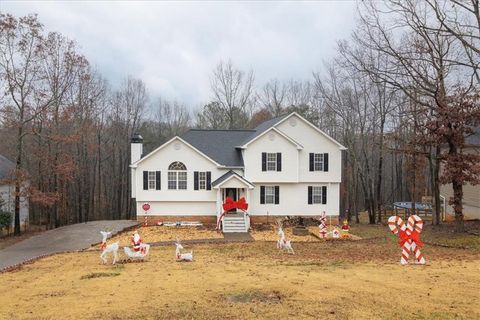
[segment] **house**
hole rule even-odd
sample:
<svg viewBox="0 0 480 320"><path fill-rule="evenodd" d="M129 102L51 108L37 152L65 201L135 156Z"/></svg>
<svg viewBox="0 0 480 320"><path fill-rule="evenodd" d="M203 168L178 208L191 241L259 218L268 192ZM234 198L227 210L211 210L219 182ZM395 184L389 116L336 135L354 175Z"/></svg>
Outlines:
<svg viewBox="0 0 480 320"><path fill-rule="evenodd" d="M192 129L181 136L174 137L147 155L142 156L142 138L137 133L131 140L131 171L132 197L136 199L137 220L143 221L146 215L151 222L164 221L194 220L215 223L223 213L222 205L227 197L237 200L244 197L249 205L247 216L242 212L233 212L226 215L223 224L223 232L235 231L243 232L248 230L251 218L252 223L271 221L276 217L295 216L318 216L323 211L337 219L339 214L342 154L343 146L295 112L265 122L252 130L214 130ZM148 204L150 210L144 211L143 204Z"/></svg>
<svg viewBox="0 0 480 320"><path fill-rule="evenodd" d="M463 186L463 211L465 220L480 219L480 185L472 185L468 183ZM480 155L480 127L477 127L472 135L465 138L465 147L463 150L464 153ZM446 213L445 220L454 220L454 213L453 206L448 204L449 199L453 197L453 189L451 184L447 184L445 185L441 185L440 190L441 197L445 199L445 211Z"/></svg>
<svg viewBox="0 0 480 320"><path fill-rule="evenodd" d="M11 161L4 156L0 155L0 198L4 200L4 205L1 210L9 212L12 214L12 227L14 223L15 199L15 187L11 181L13 177L15 170L15 163ZM28 202L24 197L20 197L20 221L21 225L25 224L28 220L29 216L29 206Z"/></svg>

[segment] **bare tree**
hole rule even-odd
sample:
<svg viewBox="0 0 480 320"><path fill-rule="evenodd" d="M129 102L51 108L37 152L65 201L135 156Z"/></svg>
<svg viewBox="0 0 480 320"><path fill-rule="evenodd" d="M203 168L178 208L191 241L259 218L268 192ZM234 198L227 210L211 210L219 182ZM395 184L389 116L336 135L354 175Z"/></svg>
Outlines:
<svg viewBox="0 0 480 320"><path fill-rule="evenodd" d="M211 81L211 88L213 95L216 108L221 108L222 112L222 116L226 117L228 129L243 128L247 125L251 111L252 106L254 77L253 71L246 73L235 68L230 60L226 63L220 62L213 71Z"/></svg>

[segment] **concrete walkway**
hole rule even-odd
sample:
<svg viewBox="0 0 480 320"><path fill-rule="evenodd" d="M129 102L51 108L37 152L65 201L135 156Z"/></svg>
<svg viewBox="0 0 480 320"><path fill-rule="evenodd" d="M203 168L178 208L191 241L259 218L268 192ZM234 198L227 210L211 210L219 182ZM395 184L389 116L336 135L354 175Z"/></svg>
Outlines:
<svg viewBox="0 0 480 320"><path fill-rule="evenodd" d="M76 251L86 249L92 245L101 242L102 238L100 231L111 231L113 235L125 229L138 225L138 221L124 220L106 220L102 221L93 221L66 226L44 232L19 242L0 251L0 272L11 268L15 266L35 259L41 257L61 252Z"/></svg>

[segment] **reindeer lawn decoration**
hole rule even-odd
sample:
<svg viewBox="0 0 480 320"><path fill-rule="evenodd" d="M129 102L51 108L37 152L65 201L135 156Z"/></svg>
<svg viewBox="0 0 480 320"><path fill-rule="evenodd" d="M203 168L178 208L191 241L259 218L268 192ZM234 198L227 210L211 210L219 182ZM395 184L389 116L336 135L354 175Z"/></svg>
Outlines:
<svg viewBox="0 0 480 320"><path fill-rule="evenodd" d="M109 245L107 245L106 241L109 235L111 235L111 232L99 231L102 235L102 242L100 248L103 250L100 256L100 257L104 264L108 263L107 262L106 256L109 252L113 254L113 260L112 264L115 264L118 259L118 251L119 247L118 242L113 243Z"/></svg>
<svg viewBox="0 0 480 320"><path fill-rule="evenodd" d="M175 243L176 247L175 257L177 262L185 261L188 262L192 262L193 260L193 251L192 251L188 253L181 253L181 249L182 251L184 249L179 240L177 239Z"/></svg>
<svg viewBox="0 0 480 320"><path fill-rule="evenodd" d="M286 239L285 232L284 234L283 227L283 223L281 220L277 220L278 234L280 238L281 239L277 240L277 248L280 249L285 250L289 253L294 254L294 251L291 244L291 241Z"/></svg>

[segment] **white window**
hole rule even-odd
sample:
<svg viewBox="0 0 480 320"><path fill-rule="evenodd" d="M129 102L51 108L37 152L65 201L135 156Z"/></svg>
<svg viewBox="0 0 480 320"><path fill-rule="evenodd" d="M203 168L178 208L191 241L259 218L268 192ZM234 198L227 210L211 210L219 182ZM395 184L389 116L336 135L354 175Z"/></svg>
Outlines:
<svg viewBox="0 0 480 320"><path fill-rule="evenodd" d="M322 187L320 186L315 186L313 187L312 188L312 203L315 204L322 204Z"/></svg>
<svg viewBox="0 0 480 320"><path fill-rule="evenodd" d="M315 153L314 156L314 171L323 171L324 169L324 157L323 153Z"/></svg>
<svg viewBox="0 0 480 320"><path fill-rule="evenodd" d="M179 189L180 190L186 190L187 188L187 170L186 166L182 163L177 161L169 165L168 170L168 189L173 190Z"/></svg>
<svg viewBox="0 0 480 320"><path fill-rule="evenodd" d="M267 171L277 171L277 153L267 153L267 162L266 167Z"/></svg>
<svg viewBox="0 0 480 320"><path fill-rule="evenodd" d="M265 203L268 204L275 204L275 187L273 186L265 186Z"/></svg>
<svg viewBox="0 0 480 320"><path fill-rule="evenodd" d="M178 189L182 190L186 190L187 188L187 172L178 172Z"/></svg>
<svg viewBox="0 0 480 320"><path fill-rule="evenodd" d="M156 188L156 172L154 171L149 171L148 174L148 189L151 190L153 189L154 191Z"/></svg>
<svg viewBox="0 0 480 320"><path fill-rule="evenodd" d="M205 190L206 188L206 172L199 172L198 175L199 190Z"/></svg>

